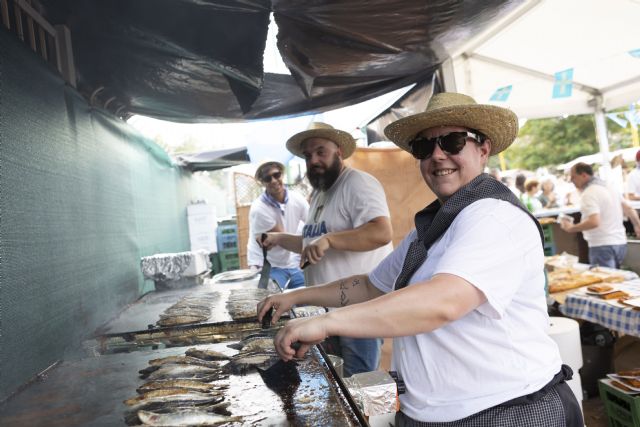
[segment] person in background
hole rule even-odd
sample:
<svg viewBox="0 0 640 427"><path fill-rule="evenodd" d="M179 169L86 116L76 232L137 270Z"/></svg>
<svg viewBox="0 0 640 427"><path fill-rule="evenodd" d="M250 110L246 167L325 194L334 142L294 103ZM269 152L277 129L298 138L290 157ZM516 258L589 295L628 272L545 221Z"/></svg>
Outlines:
<svg viewBox="0 0 640 427"><path fill-rule="evenodd" d="M543 181L541 185L542 193L538 196L538 200L539 200L543 208L548 209L557 208L558 206L556 193L554 191L555 186L552 180L548 179Z"/></svg>
<svg viewBox="0 0 640 427"><path fill-rule="evenodd" d="M625 258L627 247L627 240L626 233L623 223L623 213L628 216L634 227L635 234L640 236L640 220L636 211L627 204L616 191L607 187L605 182L595 177L591 166L583 162L573 165L570 174L571 180L580 193L580 202L581 222L573 224L567 219L563 219L560 224L562 229L571 233L582 232L589 248L589 264L614 268L619 268Z"/></svg>
<svg viewBox="0 0 640 427"><path fill-rule="evenodd" d="M271 161L262 164L256 169L255 177L265 188L265 192L252 203L249 214L249 236L247 248L247 260L250 267L254 269L261 269L263 265L263 250L256 240L260 240L263 233L274 232L284 232L297 233L307 218L309 205L303 197L295 192L287 190L283 182L285 168L283 164ZM275 248L268 252L267 258L271 266L270 277L277 282L281 288L296 288L304 286L304 276L299 267L299 254L280 248Z"/></svg>
<svg viewBox="0 0 640 427"><path fill-rule="evenodd" d="M274 339L275 348L283 360L302 357L309 348L331 335L354 337L394 336L392 367L405 382L406 392L400 395L400 411L396 413L395 427L463 427L476 426L563 427L583 426L580 407L566 381L571 378L571 368L562 365L558 348L547 332L549 325L544 287L543 235L539 223L507 187L483 172L489 158L510 146L518 132L517 116L510 110L492 105L480 105L468 96L455 93L441 93L433 96L424 112L401 119L387 126L385 133L389 139L418 159L420 173L438 199L416 214L414 230L372 272L341 278L322 287L311 287L269 297L259 303L257 309L259 319L273 309L273 323L294 305L305 304L342 307L323 315L288 321Z"/></svg>
<svg viewBox="0 0 640 427"><path fill-rule="evenodd" d="M491 168L489 174L491 176L496 179L496 180L501 181L501 178L500 169L496 168Z"/></svg>
<svg viewBox="0 0 640 427"><path fill-rule="evenodd" d="M516 176L515 181L515 187L517 191L515 194L519 197L524 194L526 190L524 186L526 181L526 176L521 173Z"/></svg>
<svg viewBox="0 0 640 427"><path fill-rule="evenodd" d="M627 185L626 197L630 200L640 200L640 149L636 154L636 167L628 174L626 187Z"/></svg>
<svg viewBox="0 0 640 427"><path fill-rule="evenodd" d="M356 146L353 137L347 132L335 129L326 123L314 122L307 130L294 135L286 142L287 149L295 155L306 159L307 177L313 188L308 219L301 235L281 232L269 233L264 245L269 248L276 246L301 253L301 263L311 263L304 271L307 286L321 285L346 276L366 274L391 252L392 227L384 190L379 181L369 174L346 166L344 160L354 153ZM364 337L333 337L325 342L328 351L343 358L343 370L345 376L363 372L374 371L379 367L381 341L380 335Z"/></svg>
<svg viewBox="0 0 640 427"><path fill-rule="evenodd" d="M534 212L542 209L542 205L537 196L539 189L539 181L534 178L530 178L525 181L524 187L525 191L520 197L520 199L530 212Z"/></svg>

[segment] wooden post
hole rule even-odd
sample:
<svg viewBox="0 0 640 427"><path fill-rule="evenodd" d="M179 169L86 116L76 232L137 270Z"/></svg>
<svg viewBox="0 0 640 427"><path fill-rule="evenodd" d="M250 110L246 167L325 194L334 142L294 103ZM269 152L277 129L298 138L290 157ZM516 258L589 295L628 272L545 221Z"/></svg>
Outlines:
<svg viewBox="0 0 640 427"><path fill-rule="evenodd" d="M56 44L56 51L58 70L68 84L75 88L77 83L76 80L76 76L71 39L71 35L69 29L63 25L55 25L56 34L55 38Z"/></svg>
<svg viewBox="0 0 640 427"><path fill-rule="evenodd" d="M21 9L18 3L18 1L14 1L14 10L16 21L16 32L19 38L23 41L24 41L24 36L22 18L22 14Z"/></svg>
<svg viewBox="0 0 640 427"><path fill-rule="evenodd" d="M35 29L33 19L31 16L27 15L27 27L29 38L29 42L30 46L34 52L37 52L36 40Z"/></svg>
<svg viewBox="0 0 640 427"><path fill-rule="evenodd" d="M45 30L41 27L38 28L39 39L41 50L41 55L45 61L48 61L48 49L46 35Z"/></svg>
<svg viewBox="0 0 640 427"><path fill-rule="evenodd" d="M11 28L10 22L9 19L8 0L0 0L0 13L2 17L2 21L5 27L10 30Z"/></svg>

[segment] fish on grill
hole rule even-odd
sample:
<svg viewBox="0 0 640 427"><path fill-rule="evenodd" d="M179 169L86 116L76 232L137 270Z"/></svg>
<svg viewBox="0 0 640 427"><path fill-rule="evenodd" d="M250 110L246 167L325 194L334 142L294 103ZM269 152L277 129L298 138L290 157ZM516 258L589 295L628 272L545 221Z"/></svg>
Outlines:
<svg viewBox="0 0 640 427"><path fill-rule="evenodd" d="M274 350L275 352L274 341L273 343L274 337L271 335L266 335L254 334L256 335L247 336L242 340L236 343L229 344L227 347L243 351L254 350Z"/></svg>
<svg viewBox="0 0 640 427"><path fill-rule="evenodd" d="M158 380L150 381L137 388L137 392L141 394L154 390L167 389L179 389L203 392L221 391L229 387L225 384L210 384L196 380L184 379L173 379L171 380Z"/></svg>
<svg viewBox="0 0 640 427"><path fill-rule="evenodd" d="M160 391L156 390L157 394L144 398L141 396L123 401L133 409L144 409L150 405L156 404L167 407L171 406L175 407L184 405L193 406L223 402L224 396L217 394L202 393L191 391L186 393L175 390L164 390Z"/></svg>
<svg viewBox="0 0 640 427"><path fill-rule="evenodd" d="M158 369L148 373L147 369L152 368L156 368L156 366L152 366L142 371L140 377L144 379L148 378L151 380L174 379L196 379L209 381L211 377L217 380L222 372L220 369L216 369L195 365L168 364L159 366Z"/></svg>
<svg viewBox="0 0 640 427"><path fill-rule="evenodd" d="M124 417L125 423L130 426L142 424L138 416L138 411L142 410L155 412L159 413L170 412L174 410L185 409L191 409L196 408L205 411L218 413L224 415L230 415L230 413L227 409L229 405L229 402L223 402L223 397L218 397L210 403L205 403L190 401L182 401L174 402L170 401L162 402L153 402L137 405L125 412Z"/></svg>
<svg viewBox="0 0 640 427"><path fill-rule="evenodd" d="M280 357L274 352L267 352L263 353L241 353L234 356L228 364L223 367L223 371L239 375L244 375L256 369L260 369L264 370L268 369L279 361L280 361Z"/></svg>
<svg viewBox="0 0 640 427"><path fill-rule="evenodd" d="M207 367L212 368L219 368L220 364L214 361L209 361L194 357L188 356L169 356L164 358L152 359L148 361L151 366L159 366L169 364L174 364L195 365Z"/></svg>
<svg viewBox="0 0 640 427"><path fill-rule="evenodd" d="M188 324L199 323L205 321L209 318L209 315L172 315L164 316L166 315L161 315L159 320L155 323L159 326L164 327L184 325Z"/></svg>
<svg viewBox="0 0 640 427"><path fill-rule="evenodd" d="M161 327L167 327L198 323L208 320L211 314L211 305L218 300L220 296L219 292L212 292L188 296L184 297L170 307L165 310L156 324Z"/></svg>
<svg viewBox="0 0 640 427"><path fill-rule="evenodd" d="M258 302L262 300L274 292L264 289L259 289L232 289L227 302L227 310L234 321L235 320L248 319L257 317L256 309Z"/></svg>
<svg viewBox="0 0 640 427"><path fill-rule="evenodd" d="M142 410L138 411L138 417L145 425L156 426L213 426L243 421L241 417L232 417L196 409L182 409L164 413L162 413Z"/></svg>
<svg viewBox="0 0 640 427"><path fill-rule="evenodd" d="M196 358L207 361L212 361L229 360L229 356L217 351L204 349L190 348L184 353L188 356Z"/></svg>
<svg viewBox="0 0 640 427"><path fill-rule="evenodd" d="M146 402L168 399L173 400L182 400L186 399L198 401L203 400L208 401L208 398L218 397L223 395L223 393L219 391L205 392L183 389L177 389L172 388L168 389L161 389L151 390L132 398L125 400L124 403L129 406L134 406Z"/></svg>

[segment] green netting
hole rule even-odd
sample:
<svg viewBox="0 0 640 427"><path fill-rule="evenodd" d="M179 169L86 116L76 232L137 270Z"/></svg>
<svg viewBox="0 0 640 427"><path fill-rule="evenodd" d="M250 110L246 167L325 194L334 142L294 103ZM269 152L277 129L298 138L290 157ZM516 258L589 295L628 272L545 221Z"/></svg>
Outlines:
<svg viewBox="0 0 640 427"><path fill-rule="evenodd" d="M173 166L165 153L122 122L99 110L93 109L72 89L66 86L53 70L4 29L0 31L0 401L28 379L57 360L75 355L86 338L98 327L151 287L142 279L139 266L140 257L155 253L189 250L186 206L191 199L204 198L195 188L191 175Z"/></svg>

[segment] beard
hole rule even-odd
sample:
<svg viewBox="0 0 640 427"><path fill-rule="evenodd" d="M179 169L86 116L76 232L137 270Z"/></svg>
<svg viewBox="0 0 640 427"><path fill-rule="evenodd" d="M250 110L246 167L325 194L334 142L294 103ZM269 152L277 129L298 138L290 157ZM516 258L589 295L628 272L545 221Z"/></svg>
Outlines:
<svg viewBox="0 0 640 427"><path fill-rule="evenodd" d="M307 178L314 189L322 191L328 190L335 182L339 176L342 169L342 163L337 152L332 162L323 172L316 172L313 167L307 171Z"/></svg>

